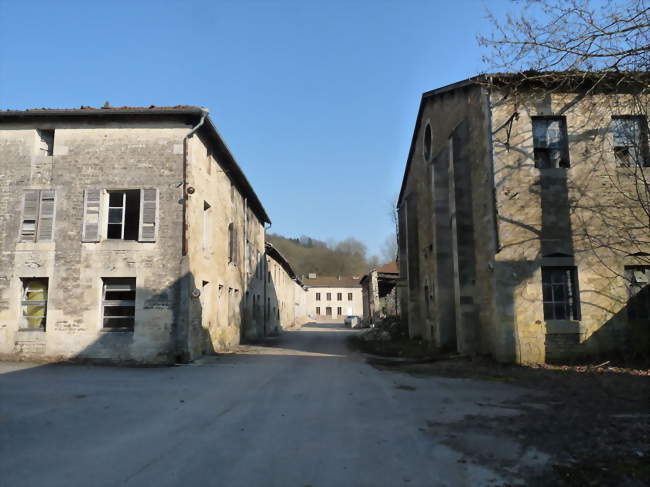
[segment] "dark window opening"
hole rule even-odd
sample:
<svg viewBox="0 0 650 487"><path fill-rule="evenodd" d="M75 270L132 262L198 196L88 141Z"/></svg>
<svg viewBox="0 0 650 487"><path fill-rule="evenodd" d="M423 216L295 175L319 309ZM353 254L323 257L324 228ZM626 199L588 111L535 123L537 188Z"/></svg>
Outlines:
<svg viewBox="0 0 650 487"><path fill-rule="evenodd" d="M22 298L21 302L22 312L21 329L27 329L44 330L46 322L48 293L48 278L30 278L28 279L22 279Z"/></svg>
<svg viewBox="0 0 650 487"><path fill-rule="evenodd" d="M337 301L342 301L342 293L337 293Z"/></svg>
<svg viewBox="0 0 650 487"><path fill-rule="evenodd" d="M650 322L650 266L629 266L625 268L625 275L629 298L627 306L629 321Z"/></svg>
<svg viewBox="0 0 650 487"><path fill-rule="evenodd" d="M348 293L348 301L352 301L353 299L353 293Z"/></svg>
<svg viewBox="0 0 650 487"><path fill-rule="evenodd" d="M337 316L343 315L342 314L342 309L341 307L337 307Z"/></svg>
<svg viewBox="0 0 650 487"><path fill-rule="evenodd" d="M580 320L580 316L579 295L577 281L577 271L575 267L542 267L544 320Z"/></svg>
<svg viewBox="0 0 650 487"><path fill-rule="evenodd" d="M121 191L108 191L109 199L107 235L107 239L138 240L140 217L140 190L125 190Z"/></svg>
<svg viewBox="0 0 650 487"><path fill-rule="evenodd" d="M130 331L134 329L135 310L136 278L103 278L103 291L102 306L103 314L102 318L103 322L103 329L111 331Z"/></svg>
<svg viewBox="0 0 650 487"><path fill-rule="evenodd" d="M52 129L39 129L37 130L40 140L39 149L43 155L51 156L53 155L54 139L54 135L55 131Z"/></svg>
<svg viewBox="0 0 650 487"><path fill-rule="evenodd" d="M316 293L316 300L319 301L321 300L321 295L320 293Z"/></svg>
<svg viewBox="0 0 650 487"><path fill-rule="evenodd" d="M431 157L432 153L432 134L430 125L427 124L424 135L423 145L423 153L426 160L429 161Z"/></svg>
<svg viewBox="0 0 650 487"><path fill-rule="evenodd" d="M532 119L533 127L533 135L535 167L543 169L548 168L566 168L570 167L569 159L566 121L564 117L536 117Z"/></svg>

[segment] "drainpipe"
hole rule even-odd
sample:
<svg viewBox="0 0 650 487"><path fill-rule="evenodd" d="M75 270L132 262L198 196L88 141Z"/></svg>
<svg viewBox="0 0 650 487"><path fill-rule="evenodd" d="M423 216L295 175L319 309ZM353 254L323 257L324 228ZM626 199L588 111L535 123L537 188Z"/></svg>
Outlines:
<svg viewBox="0 0 650 487"><path fill-rule="evenodd" d="M201 108L202 112L200 122L189 131L184 137L183 142L182 179L182 248L181 273L183 281L180 286L179 313L180 319L176 329L176 361L183 363L188 363L191 359L191 336L189 331L191 315L191 296L193 281L190 277L189 262L187 258L188 248L187 210L188 190L187 178L188 156L188 139L192 137L204 123L208 113L207 109Z"/></svg>

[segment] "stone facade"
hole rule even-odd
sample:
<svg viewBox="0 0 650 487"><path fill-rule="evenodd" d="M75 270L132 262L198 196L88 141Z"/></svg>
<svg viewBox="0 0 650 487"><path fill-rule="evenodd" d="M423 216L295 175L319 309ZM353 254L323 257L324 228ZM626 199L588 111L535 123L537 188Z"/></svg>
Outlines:
<svg viewBox="0 0 650 487"><path fill-rule="evenodd" d="M266 248L266 305L265 312L267 317L266 322L266 334L276 334L285 329L299 326L307 322L307 292L301 281L297 278L290 265L282 255L271 244L267 243Z"/></svg>
<svg viewBox="0 0 650 487"><path fill-rule="evenodd" d="M400 302L412 336L432 340L442 348L468 354L485 353L504 361L535 364L631 350L635 346L647 353L649 257L647 206L647 154L647 119L648 97L629 87L622 94L603 89L587 92L584 86L540 88L523 82L514 85L485 76L423 94L399 201ZM614 149L612 124L618 117L638 120L641 128L639 164L624 165ZM558 147L543 144L552 139ZM545 158L555 158L555 168Z"/></svg>
<svg viewBox="0 0 650 487"><path fill-rule="evenodd" d="M392 262L371 271L359 281L362 287L363 303L363 317L371 323L373 323L387 316L395 316L399 314L396 285L399 274L399 270L396 262Z"/></svg>
<svg viewBox="0 0 650 487"><path fill-rule="evenodd" d="M268 216L208 117L197 107L178 108L53 110L0 113L0 353L1 357L52 360L75 358L155 363L189 360L263 334L264 325L244 296L263 293L264 229Z"/></svg>
<svg viewBox="0 0 650 487"><path fill-rule="evenodd" d="M355 276L348 277L340 276L331 277L325 276L320 277L312 274L303 282L307 287L307 307L309 316L318 321L342 321L348 315L363 316L363 299L360 278Z"/></svg>

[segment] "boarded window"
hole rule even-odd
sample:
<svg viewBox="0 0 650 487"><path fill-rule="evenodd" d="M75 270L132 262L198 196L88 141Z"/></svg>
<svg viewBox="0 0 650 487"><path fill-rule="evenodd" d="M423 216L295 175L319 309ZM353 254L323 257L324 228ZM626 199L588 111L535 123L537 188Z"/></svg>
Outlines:
<svg viewBox="0 0 650 487"><path fill-rule="evenodd" d="M648 157L647 136L647 121L645 117L637 116L612 116L612 138L614 154L617 161L620 165L627 166L637 165L640 166L650 166L650 158Z"/></svg>
<svg viewBox="0 0 650 487"><path fill-rule="evenodd" d="M136 278L103 278L103 297L102 301L103 319L103 329L110 331L130 331L134 329L136 290Z"/></svg>
<svg viewBox="0 0 650 487"><path fill-rule="evenodd" d="M577 280L577 269L574 267L542 267L544 320L580 320L579 294Z"/></svg>
<svg viewBox="0 0 650 487"><path fill-rule="evenodd" d="M535 117L532 119L533 127L533 135L535 167L542 168L550 168L569 167L568 142L565 117Z"/></svg>
<svg viewBox="0 0 650 487"><path fill-rule="evenodd" d="M55 212L55 190L26 190L24 194L23 213L21 222L20 237L20 241L49 241L53 240Z"/></svg>
<svg viewBox="0 0 650 487"><path fill-rule="evenodd" d="M21 324L21 328L26 329L45 329L46 321L48 293L48 278L26 278L22 280L22 296L21 305L22 311Z"/></svg>

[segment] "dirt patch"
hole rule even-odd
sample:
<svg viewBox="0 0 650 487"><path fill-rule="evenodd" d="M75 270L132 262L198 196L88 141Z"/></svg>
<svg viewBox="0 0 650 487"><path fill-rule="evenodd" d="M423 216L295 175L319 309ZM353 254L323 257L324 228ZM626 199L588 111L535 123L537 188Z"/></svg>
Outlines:
<svg viewBox="0 0 650 487"><path fill-rule="evenodd" d="M453 427L461 438L468 434L500 435L506 442L514 439L528 451L537 451L546 458L538 470L527 472L527 485L538 486L644 486L650 484L650 373L649 369L602 366L544 366L529 367L499 364L485 358L471 359L461 357L426 363L399 363L389 366L373 363L375 367L408 373L417 376L439 376L474 379L514 384L529 389L532 394L498 406L515 408L522 413L514 417L491 417L483 415L469 415ZM470 458L472 445L465 445Z"/></svg>

